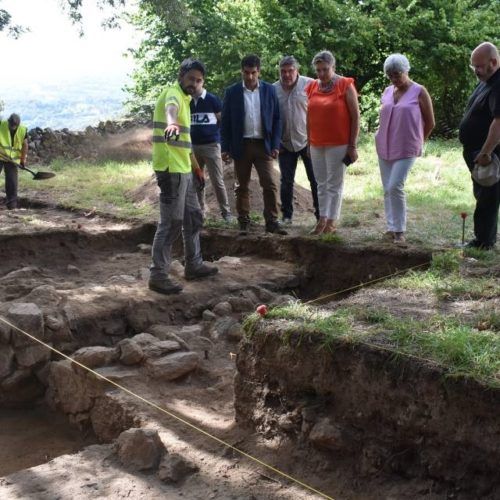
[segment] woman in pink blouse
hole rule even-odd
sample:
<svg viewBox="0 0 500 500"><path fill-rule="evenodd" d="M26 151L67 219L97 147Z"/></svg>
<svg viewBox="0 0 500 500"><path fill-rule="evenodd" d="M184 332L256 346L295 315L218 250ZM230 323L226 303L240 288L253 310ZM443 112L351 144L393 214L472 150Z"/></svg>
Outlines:
<svg viewBox="0 0 500 500"><path fill-rule="evenodd" d="M408 59L403 54L391 54L384 63L384 71L392 84L384 90L381 100L379 127L375 137L376 147L384 193L384 200L387 229L386 235L397 244L405 244L406 218L406 196L404 190L404 186L408 173L418 156L422 154L423 143L429 136L435 125L432 101L426 88L411 80L408 74L410 67Z"/></svg>

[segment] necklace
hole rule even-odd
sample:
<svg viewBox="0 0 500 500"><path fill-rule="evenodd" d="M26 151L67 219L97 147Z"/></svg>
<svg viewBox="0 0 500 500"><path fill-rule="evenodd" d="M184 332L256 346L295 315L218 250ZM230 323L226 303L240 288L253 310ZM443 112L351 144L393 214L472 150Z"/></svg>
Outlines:
<svg viewBox="0 0 500 500"><path fill-rule="evenodd" d="M321 92L326 93L330 92L334 88L335 84L338 79L339 78L335 75L330 81L325 84L320 80L319 83L319 89Z"/></svg>

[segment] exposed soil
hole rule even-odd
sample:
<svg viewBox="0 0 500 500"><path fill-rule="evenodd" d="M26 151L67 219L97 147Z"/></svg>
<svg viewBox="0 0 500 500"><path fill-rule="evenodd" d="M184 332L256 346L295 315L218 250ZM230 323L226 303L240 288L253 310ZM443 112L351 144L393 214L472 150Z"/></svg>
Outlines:
<svg viewBox="0 0 500 500"><path fill-rule="evenodd" d="M351 460L335 462L335 466L310 454L310 448L278 434L261 434L235 421L233 391L238 338L217 333L217 321L228 318L239 322L261 302L279 304L290 291L302 297L313 297L323 292L339 290L415 265L426 265L430 254L380 245L369 248L331 244L297 236L279 237L258 232L241 238L234 229L205 231L203 237L204 256L218 265L220 273L209 280L186 282L181 262L175 262L172 275L185 286L182 295L165 297L147 290L149 251L155 225L122 221L46 208L32 208L9 212L0 209L0 315L6 314L14 303L33 303L43 312L46 340L70 355L83 346L116 346L121 340L151 330L153 324L174 327L199 358L198 368L189 374L173 381L152 380L141 366L123 368L116 365L102 367L102 373L111 373L119 383L210 433L335 498L342 499L401 498L439 499L451 492L437 482L382 468L375 474L361 475ZM42 396L47 385L51 387L44 399L83 429L93 428L102 444L89 447L74 455L53 456L83 448L87 442L75 438L72 449L51 445L35 434L28 442L2 445L2 451L13 466L2 473L15 472L0 480L0 498L72 499L97 498L282 499L321 498L316 494L260 466L176 420L113 388L100 389L87 410L68 410L76 401L58 399L62 393L50 385L50 379L38 363L14 393L1 389L0 407L24 404ZM119 462L109 442L131 425L158 429L166 448L194 462L200 470L177 484L164 484L153 473L127 471ZM204 311L214 310L222 302L231 302L230 313L210 320ZM43 451L44 461L37 452L26 463L13 460L24 448ZM18 426L12 425L8 434L19 434ZM186 325L199 330L190 337ZM95 384L88 377L81 384ZM23 470L43 461L47 463ZM51 364L59 358L53 354Z"/></svg>

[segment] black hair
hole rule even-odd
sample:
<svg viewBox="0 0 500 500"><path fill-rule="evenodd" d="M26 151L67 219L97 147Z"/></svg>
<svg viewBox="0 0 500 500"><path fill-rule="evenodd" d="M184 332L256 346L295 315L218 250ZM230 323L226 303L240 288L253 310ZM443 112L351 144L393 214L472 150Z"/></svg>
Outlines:
<svg viewBox="0 0 500 500"><path fill-rule="evenodd" d="M253 54L244 57L241 61L241 67L242 69L246 67L251 68L255 68L260 69L261 63L260 59L257 55Z"/></svg>
<svg viewBox="0 0 500 500"><path fill-rule="evenodd" d="M179 73L179 77L183 77L187 73L192 70L197 70L201 72L204 78L205 77L206 69L205 65L200 61L192 58L188 58L183 60L180 66Z"/></svg>

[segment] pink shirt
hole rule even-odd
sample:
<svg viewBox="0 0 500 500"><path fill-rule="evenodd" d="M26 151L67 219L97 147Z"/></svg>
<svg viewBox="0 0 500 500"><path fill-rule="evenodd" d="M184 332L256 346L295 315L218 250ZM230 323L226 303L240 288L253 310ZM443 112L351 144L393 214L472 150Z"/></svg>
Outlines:
<svg viewBox="0 0 500 500"><path fill-rule="evenodd" d="M388 161L420 156L422 152L422 146L424 141L423 126L423 120L419 102L422 86L414 82L395 104L394 100L394 93L395 87L392 85L386 88L382 95L381 101L380 120L379 128L375 136L376 149L379 157Z"/></svg>

